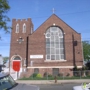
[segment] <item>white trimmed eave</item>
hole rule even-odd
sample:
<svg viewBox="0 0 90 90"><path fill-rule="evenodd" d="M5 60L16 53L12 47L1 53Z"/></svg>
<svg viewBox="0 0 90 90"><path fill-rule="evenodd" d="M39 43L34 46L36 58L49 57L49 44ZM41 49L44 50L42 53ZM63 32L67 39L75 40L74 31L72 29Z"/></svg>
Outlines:
<svg viewBox="0 0 90 90"><path fill-rule="evenodd" d="M33 67L26 67L29 68L74 68L74 66L35 66L37 67L31 66ZM82 68L82 66L77 66L77 68Z"/></svg>

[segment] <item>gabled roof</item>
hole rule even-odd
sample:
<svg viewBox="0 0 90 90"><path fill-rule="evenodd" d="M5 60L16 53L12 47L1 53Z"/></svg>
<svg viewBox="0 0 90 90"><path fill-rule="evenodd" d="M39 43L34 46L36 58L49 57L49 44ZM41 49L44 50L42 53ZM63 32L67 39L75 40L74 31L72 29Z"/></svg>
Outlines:
<svg viewBox="0 0 90 90"><path fill-rule="evenodd" d="M55 14L52 14L49 18L40 25L34 32L35 32L45 23L50 19L53 18L57 18L66 25L70 28L75 32L79 34L81 34L77 32L71 27L60 18Z"/></svg>
<svg viewBox="0 0 90 90"><path fill-rule="evenodd" d="M65 24L77 33L79 32L77 32L71 27L60 18L55 14L54 14L50 16L52 17L53 15L56 16L58 18Z"/></svg>

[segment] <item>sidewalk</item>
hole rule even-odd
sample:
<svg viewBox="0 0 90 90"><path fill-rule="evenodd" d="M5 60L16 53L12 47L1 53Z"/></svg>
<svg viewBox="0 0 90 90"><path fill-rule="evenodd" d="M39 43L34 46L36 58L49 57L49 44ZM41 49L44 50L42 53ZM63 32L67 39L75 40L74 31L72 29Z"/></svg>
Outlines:
<svg viewBox="0 0 90 90"><path fill-rule="evenodd" d="M16 80L17 83L30 84L55 84L55 80L54 82L54 80ZM73 80L57 80L57 83L56 84L60 84L69 83L84 83L82 82L90 83L90 79L77 79L79 80L75 79Z"/></svg>

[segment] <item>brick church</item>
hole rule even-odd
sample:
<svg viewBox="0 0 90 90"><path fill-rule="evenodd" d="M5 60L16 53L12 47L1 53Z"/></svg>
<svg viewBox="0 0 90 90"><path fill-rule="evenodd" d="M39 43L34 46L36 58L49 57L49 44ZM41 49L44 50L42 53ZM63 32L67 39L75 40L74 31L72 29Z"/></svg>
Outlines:
<svg viewBox="0 0 90 90"><path fill-rule="evenodd" d="M57 75L63 72L67 75L69 73L72 77L73 73L73 69L75 66L75 64L78 68L82 68L83 64L82 44L81 41L81 34L77 32L73 29L56 15L54 14L53 14L43 23L34 31L33 23L32 22L31 18L25 19L17 19L19 20L13 19L12 22L12 30L11 37L10 56L10 73L15 75L16 73L16 76L18 71L18 76L15 78L20 77L22 77L24 74L27 78L28 77L34 73L40 73L43 77L44 73L48 72L48 74L55 75ZM17 63L18 62L20 63Z"/></svg>

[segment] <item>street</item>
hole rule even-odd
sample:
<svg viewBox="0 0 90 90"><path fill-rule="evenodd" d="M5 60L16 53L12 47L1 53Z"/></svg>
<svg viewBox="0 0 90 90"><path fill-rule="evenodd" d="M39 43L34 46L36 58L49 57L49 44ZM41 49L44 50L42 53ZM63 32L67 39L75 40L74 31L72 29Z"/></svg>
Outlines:
<svg viewBox="0 0 90 90"><path fill-rule="evenodd" d="M72 87L75 86L79 85L81 84L77 84L73 83L75 84L56 84L52 85L54 84L48 85L36 85L40 87L40 90L72 90Z"/></svg>

